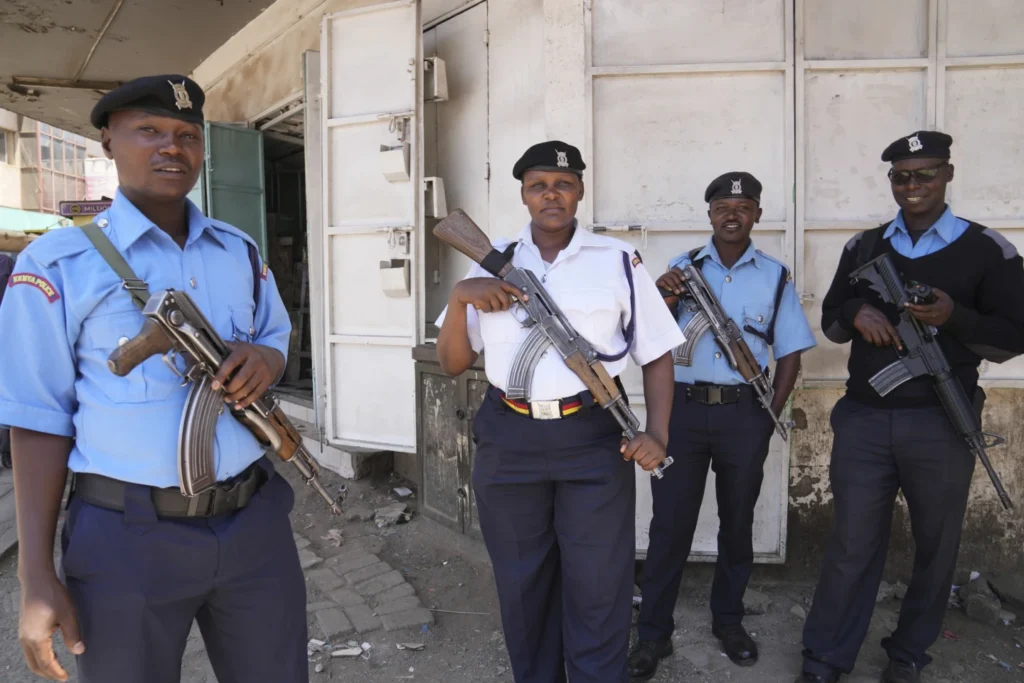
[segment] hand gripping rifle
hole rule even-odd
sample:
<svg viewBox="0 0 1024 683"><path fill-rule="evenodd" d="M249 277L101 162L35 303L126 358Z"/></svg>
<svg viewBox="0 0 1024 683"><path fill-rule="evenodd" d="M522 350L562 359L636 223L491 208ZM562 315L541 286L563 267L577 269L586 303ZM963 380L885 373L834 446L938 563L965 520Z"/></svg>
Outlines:
<svg viewBox="0 0 1024 683"><path fill-rule="evenodd" d="M108 360L108 367L115 375L123 377L147 358L160 353L173 371L191 384L179 430L178 458L179 478L182 494L192 499L215 485L214 436L217 420L225 408L223 389L213 390L211 385L222 364L230 354L230 350L186 292L169 289L152 294L142 311L146 321L140 333L113 351ZM233 416L252 432L264 447L270 447L282 460L294 464L308 485L312 486L327 503L334 514L341 514L341 508L318 480L319 466L305 447L300 434L278 405L272 392L268 390L245 410L230 409ZM187 369L184 374L175 366L174 353L185 356Z"/></svg>
<svg viewBox="0 0 1024 683"><path fill-rule="evenodd" d="M694 348L698 340L709 330L731 366L754 390L762 406L767 410L775 425L776 431L784 441L788 441L788 423L783 423L773 410L774 390L767 375L748 346L738 325L727 315L704 277L700 268L692 263L688 263L680 269L686 282L686 290L681 299L682 305L694 314L682 331L686 340L674 352L674 364L691 367ZM658 288L664 298L679 296L672 292Z"/></svg>
<svg viewBox="0 0 1024 683"><path fill-rule="evenodd" d="M639 428L639 421L629 407L618 386L602 364L594 347L576 331L532 271L515 267L494 250L488 238L464 211L457 209L434 227L433 234L443 242L453 247L481 265L493 275L513 285L529 297L528 301L516 301L528 313L523 327L535 327L556 349L566 364L582 381L600 407L610 412L622 428L624 436L629 440L635 439ZM663 477L663 469L672 463L672 457L667 457L651 474L658 478ZM541 341L533 331L529 338L535 342Z"/></svg>
<svg viewBox="0 0 1024 683"><path fill-rule="evenodd" d="M966 440L971 452L981 460L1005 509L1011 509L1013 505L998 476L987 457L986 449L1006 443L1004 437L983 433L978 413L968 398L959 380L952 372L947 359L935 337L936 330L918 320L906 307L906 303L932 303L934 294L929 286L914 282L909 283L905 286L889 255L883 254L850 273L851 283L864 280L886 302L895 306L899 312L899 322L896 329L908 353L870 377L869 384L883 397L910 379L926 375L932 376L935 390L956 431Z"/></svg>

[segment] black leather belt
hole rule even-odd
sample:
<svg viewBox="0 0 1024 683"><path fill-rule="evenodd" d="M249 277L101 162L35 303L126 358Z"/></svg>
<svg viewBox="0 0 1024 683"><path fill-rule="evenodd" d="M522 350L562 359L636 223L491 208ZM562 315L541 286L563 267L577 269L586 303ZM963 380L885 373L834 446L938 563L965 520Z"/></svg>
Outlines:
<svg viewBox="0 0 1024 683"><path fill-rule="evenodd" d="M245 507L252 497L267 480L268 475L258 461L237 475L192 498L187 497L177 488L164 488L150 487L151 498L158 517L211 517L239 510ZM91 473L75 474L73 493L92 505L123 512L126 482Z"/></svg>
<svg viewBox="0 0 1024 683"><path fill-rule="evenodd" d="M688 400L707 405L718 405L736 403L751 393L750 387L746 385L721 385L699 384L686 386L686 395Z"/></svg>

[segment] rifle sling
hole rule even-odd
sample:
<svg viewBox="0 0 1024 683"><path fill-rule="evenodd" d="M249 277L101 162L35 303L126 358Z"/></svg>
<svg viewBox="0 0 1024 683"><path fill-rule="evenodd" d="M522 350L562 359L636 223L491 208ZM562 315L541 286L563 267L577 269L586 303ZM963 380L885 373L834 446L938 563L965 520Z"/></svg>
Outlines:
<svg viewBox="0 0 1024 683"><path fill-rule="evenodd" d="M151 297L146 282L138 278L119 251L96 223L90 223L80 227L106 262L121 279L123 288L127 290L133 301L141 311Z"/></svg>

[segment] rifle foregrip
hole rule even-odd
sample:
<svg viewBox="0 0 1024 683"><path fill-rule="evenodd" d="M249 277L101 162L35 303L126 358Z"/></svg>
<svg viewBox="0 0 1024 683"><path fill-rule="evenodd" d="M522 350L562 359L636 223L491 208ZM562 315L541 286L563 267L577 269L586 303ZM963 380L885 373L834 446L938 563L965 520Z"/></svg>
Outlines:
<svg viewBox="0 0 1024 683"><path fill-rule="evenodd" d="M432 231L435 237L469 257L478 264L482 264L487 257L494 249L487 236L463 210L456 209L434 227ZM495 274L500 277L504 276L511 268L511 264L507 264L501 272Z"/></svg>
<svg viewBox="0 0 1024 683"><path fill-rule="evenodd" d="M130 372L147 359L155 355L161 355L171 350L172 342L156 322L150 319L146 319L141 332L113 351L108 358L107 365L111 372L117 376L122 377L127 376Z"/></svg>

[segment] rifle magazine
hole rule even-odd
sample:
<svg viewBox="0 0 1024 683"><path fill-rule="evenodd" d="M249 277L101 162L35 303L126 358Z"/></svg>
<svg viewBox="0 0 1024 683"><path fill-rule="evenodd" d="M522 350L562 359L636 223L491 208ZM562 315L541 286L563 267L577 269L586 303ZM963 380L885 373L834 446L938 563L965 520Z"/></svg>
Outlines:
<svg viewBox="0 0 1024 683"><path fill-rule="evenodd" d="M178 458L179 483L182 494L189 497L194 497L213 487L216 482L214 450L214 436L217 422L225 407L222 391L212 389L212 377L205 374L192 384L185 404L179 429Z"/></svg>

